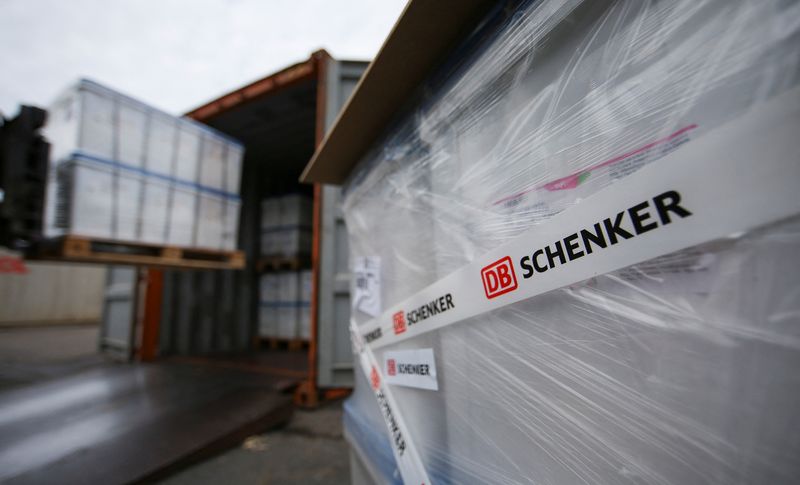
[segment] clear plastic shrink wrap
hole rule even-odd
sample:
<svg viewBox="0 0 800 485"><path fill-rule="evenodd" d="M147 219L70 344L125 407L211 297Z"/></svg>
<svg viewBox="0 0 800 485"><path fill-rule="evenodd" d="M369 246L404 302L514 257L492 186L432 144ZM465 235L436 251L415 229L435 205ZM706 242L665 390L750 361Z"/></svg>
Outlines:
<svg viewBox="0 0 800 485"><path fill-rule="evenodd" d="M796 483L800 478L800 248L800 219L794 218L700 245L576 283L375 351L378 363L387 350L433 348L436 361L439 391L393 386L394 399L433 483L641 484ZM343 191L352 258L379 257L383 308L392 306L509 240L598 192L613 191L615 182L687 146L771 99L794 92L800 78L800 1L587 1L545 0L494 11L458 54L433 77L406 113L355 169ZM390 441L374 395L362 375L346 408L347 434L354 445L384 464ZM363 325L374 317L354 309L355 324Z"/></svg>

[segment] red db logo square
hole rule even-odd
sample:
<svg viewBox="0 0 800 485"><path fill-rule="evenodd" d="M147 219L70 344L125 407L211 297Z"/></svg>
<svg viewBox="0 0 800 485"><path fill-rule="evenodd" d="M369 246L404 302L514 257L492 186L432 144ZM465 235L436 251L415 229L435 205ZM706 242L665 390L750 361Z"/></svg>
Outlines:
<svg viewBox="0 0 800 485"><path fill-rule="evenodd" d="M491 299L517 289L518 285L512 261L510 257L506 256L485 267L481 270L481 275L485 292L487 299Z"/></svg>
<svg viewBox="0 0 800 485"><path fill-rule="evenodd" d="M380 377L377 370L375 366L372 366L370 378L373 389L376 390L380 387Z"/></svg>
<svg viewBox="0 0 800 485"><path fill-rule="evenodd" d="M406 328L406 324L403 311L399 311L393 314L393 319L394 333L399 334L405 332Z"/></svg>
<svg viewBox="0 0 800 485"><path fill-rule="evenodd" d="M391 376L395 376L396 374L396 363L395 359L388 359L387 362L387 374Z"/></svg>

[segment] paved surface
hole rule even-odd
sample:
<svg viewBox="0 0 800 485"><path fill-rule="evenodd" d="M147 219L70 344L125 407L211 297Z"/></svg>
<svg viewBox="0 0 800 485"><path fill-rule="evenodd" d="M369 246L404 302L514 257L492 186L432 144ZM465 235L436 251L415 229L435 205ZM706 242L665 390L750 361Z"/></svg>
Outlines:
<svg viewBox="0 0 800 485"><path fill-rule="evenodd" d="M243 485L280 484L350 484L348 456L348 449L342 435L342 412L340 403L333 403L314 411L296 410L288 426L267 433L249 437L237 447L182 471L162 481L161 485L239 484Z"/></svg>
<svg viewBox="0 0 800 485"><path fill-rule="evenodd" d="M99 330L98 326L85 326L39 326L4 328L0 327L0 390L26 384L76 373L103 363L104 359L97 353Z"/></svg>
<svg viewBox="0 0 800 485"><path fill-rule="evenodd" d="M0 363L11 362L37 363L47 361L55 361L97 354L99 331L99 327L95 325L81 325L79 326L58 326L0 327Z"/></svg>

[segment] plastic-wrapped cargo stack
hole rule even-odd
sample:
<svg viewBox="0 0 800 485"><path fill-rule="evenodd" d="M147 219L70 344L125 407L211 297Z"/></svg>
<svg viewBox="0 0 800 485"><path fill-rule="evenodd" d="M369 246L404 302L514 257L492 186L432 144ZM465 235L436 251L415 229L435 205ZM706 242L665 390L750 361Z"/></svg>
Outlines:
<svg viewBox="0 0 800 485"><path fill-rule="evenodd" d="M287 271L262 274L261 279L262 296L259 327L261 336L284 339L299 339L307 340L310 336L311 270ZM311 198L302 194L288 194L266 198L261 202L261 257L298 264L310 257L312 205Z"/></svg>
<svg viewBox="0 0 800 485"><path fill-rule="evenodd" d="M281 196L271 197L262 201L261 248L261 256L266 257L275 257L285 259L290 259L309 256L311 248L311 231L312 205L311 198L302 194L289 194Z"/></svg>
<svg viewBox="0 0 800 485"><path fill-rule="evenodd" d="M346 405L346 430L351 443L395 481L393 452L404 460L417 453L432 483L793 483L800 477L800 445L796 437L800 399L800 221L796 216L797 195L786 197L786 187L800 182L773 174L797 174L794 141L800 109L800 3L793 1L587 1L547 0L524 2L512 11L496 8L471 41L432 78L416 100L356 168L345 187L344 211L350 236L352 260L379 261L381 314L353 309L357 340L372 352L382 372L358 378L356 392ZM431 349L437 390L382 382L404 372L431 375L431 367L397 367L403 351ZM667 181L688 189L641 195L642 204L619 205ZM603 218L581 220L582 214L620 205ZM515 254L519 241L544 241ZM724 192L742 180L751 181L745 190ZM756 152L749 166L739 158ZM537 284L544 290L522 299Z"/></svg>
<svg viewBox="0 0 800 485"><path fill-rule="evenodd" d="M239 189L243 148L239 143L206 126L185 118L174 117L91 81L82 80L58 98L49 112L46 134L52 144L50 179L48 183L46 236L73 235L138 243L226 250L233 250L236 246L240 202Z"/></svg>
<svg viewBox="0 0 800 485"><path fill-rule="evenodd" d="M260 281L260 296L259 333L261 337L285 339L296 339L309 340L310 333L311 270L276 272L262 275Z"/></svg>

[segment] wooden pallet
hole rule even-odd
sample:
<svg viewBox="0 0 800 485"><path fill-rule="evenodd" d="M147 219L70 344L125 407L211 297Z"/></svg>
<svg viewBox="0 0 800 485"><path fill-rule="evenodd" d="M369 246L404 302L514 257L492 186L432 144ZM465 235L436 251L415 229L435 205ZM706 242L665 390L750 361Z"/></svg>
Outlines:
<svg viewBox="0 0 800 485"><path fill-rule="evenodd" d="M270 337L261 337L261 347L272 350L287 350L294 351L307 350L309 346L309 342L310 341L298 338L291 339Z"/></svg>
<svg viewBox="0 0 800 485"><path fill-rule="evenodd" d="M289 258L277 256L269 257L262 257L257 264L257 271L262 272L295 271L311 268L311 259L309 255L303 255Z"/></svg>
<svg viewBox="0 0 800 485"><path fill-rule="evenodd" d="M242 269L246 265L243 251L229 251L157 245L142 243L124 242L113 240L75 236L64 236L39 242L26 254L26 258L34 260L53 260L71 262L149 266L200 269Z"/></svg>

